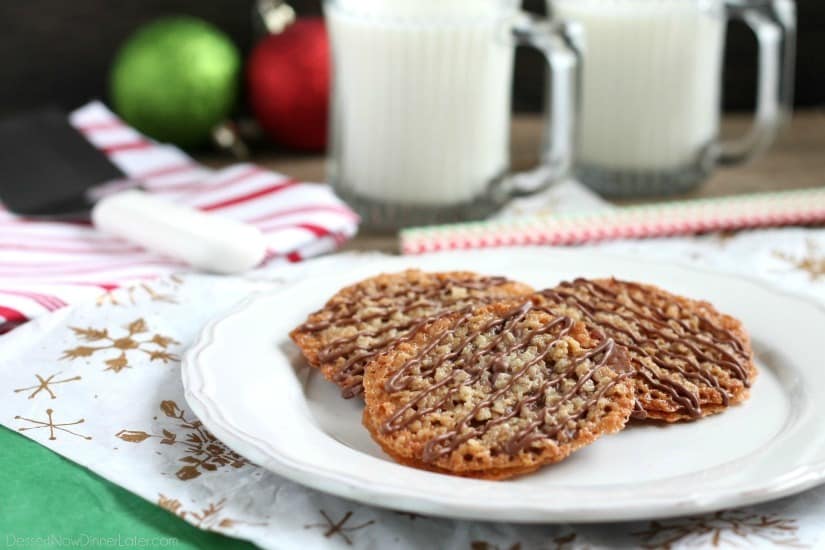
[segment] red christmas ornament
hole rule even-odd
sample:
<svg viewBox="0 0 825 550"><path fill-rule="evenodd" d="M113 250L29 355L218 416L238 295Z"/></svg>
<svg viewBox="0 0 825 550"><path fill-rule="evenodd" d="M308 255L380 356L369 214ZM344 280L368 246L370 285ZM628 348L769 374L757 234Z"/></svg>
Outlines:
<svg viewBox="0 0 825 550"><path fill-rule="evenodd" d="M267 36L253 50L248 61L247 76L249 100L257 120L264 130L278 143L296 149L311 151L323 150L326 146L330 88L330 68L328 38L322 17L300 18L281 33Z"/></svg>

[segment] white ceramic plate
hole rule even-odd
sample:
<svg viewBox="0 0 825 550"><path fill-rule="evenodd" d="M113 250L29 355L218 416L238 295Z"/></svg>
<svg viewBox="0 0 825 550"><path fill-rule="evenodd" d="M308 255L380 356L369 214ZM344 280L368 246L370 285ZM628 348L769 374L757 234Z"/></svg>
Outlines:
<svg viewBox="0 0 825 550"><path fill-rule="evenodd" d="M368 504L426 514L474 519L525 522L582 522L640 519L696 513L769 500L800 491L825 481L825 420L821 408L825 400L825 311L807 301L752 280L664 263L571 250L514 249L381 260L356 270L309 278L275 292L251 297L226 316L208 326L184 359L182 372L187 401L206 426L233 449L267 469L305 485ZM565 461L520 478L499 482L479 481L426 472L396 464L383 454L360 423L362 403L340 398L337 389L308 367L286 334L341 287L365 277L408 267L436 270L460 269L508 276L541 288L575 276L614 276L660 285L674 292L712 301L718 308L741 319L751 334L760 372L747 403L698 422L667 426L633 426L575 453Z"/></svg>

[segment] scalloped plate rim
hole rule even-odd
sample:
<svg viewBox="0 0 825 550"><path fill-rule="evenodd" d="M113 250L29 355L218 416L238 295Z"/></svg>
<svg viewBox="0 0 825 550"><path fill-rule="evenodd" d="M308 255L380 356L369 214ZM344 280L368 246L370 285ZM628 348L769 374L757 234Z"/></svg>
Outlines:
<svg viewBox="0 0 825 550"><path fill-rule="evenodd" d="M558 521L575 522L622 521L682 515L714 511L722 508L760 503L796 493L825 482L825 445L821 441L814 451L820 458L811 462L796 465L783 474L754 488L736 491L728 489L694 491L675 499L672 495L634 495L631 503L623 502L604 507L566 505L562 508L526 498L519 504L507 502L508 507L492 505L488 502L472 502L460 495L424 494L385 487L373 480L353 479L352 473L336 468L329 470L312 468L228 421L221 412L221 406L204 391L201 355L216 344L217 334L224 323L232 322L260 300L287 292L298 283L290 283L271 291L253 293L223 316L208 323L201 332L197 340L184 355L181 370L186 399L193 411L214 434L236 451L271 471L306 486L366 504L431 515L481 520L497 520L528 523ZM348 269L346 273L363 272L375 268L376 273L392 265L398 270L409 264L426 263L431 257L440 260L482 255L535 253L533 248L524 247L481 252L466 252L431 254L414 257L389 257ZM749 282L767 292L795 301L810 300L805 296L785 290L759 279L669 261L669 266L710 276L733 278ZM642 262L655 265L663 262L592 251L569 250L552 250L555 255L597 257L603 260ZM825 308L819 303L803 302L807 306L812 306L825 318ZM469 481L473 483L496 486L502 482ZM446 477L422 471L423 476ZM318 276L328 278L342 274Z"/></svg>

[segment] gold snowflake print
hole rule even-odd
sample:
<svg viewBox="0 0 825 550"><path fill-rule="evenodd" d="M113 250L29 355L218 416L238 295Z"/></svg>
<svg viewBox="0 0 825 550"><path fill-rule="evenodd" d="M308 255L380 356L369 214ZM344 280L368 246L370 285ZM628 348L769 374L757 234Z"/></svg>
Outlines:
<svg viewBox="0 0 825 550"><path fill-rule="evenodd" d="M113 288L108 290L97 298L96 302L98 307L108 305L116 306L129 305L135 305L143 299L147 299L153 302L159 302L173 304L177 304L175 293L183 282L182 278L176 275L171 275L167 280L158 281L154 287L147 283L141 283L124 288Z"/></svg>
<svg viewBox="0 0 825 550"><path fill-rule="evenodd" d="M349 510L339 521L333 521L330 517L324 510L320 510L320 514L325 522L320 523L304 525L304 529L309 529L320 528L324 530L323 535L326 538L331 538L336 535L341 537L345 541L347 545L352 545L352 540L349 538L348 533L362 529L370 525L374 524L374 519L361 524L353 526L346 526L354 513Z"/></svg>
<svg viewBox="0 0 825 550"><path fill-rule="evenodd" d="M188 511L183 509L183 505L179 500L160 494L157 502L158 506L185 520L191 521L197 528L208 530L225 529L229 529L239 524L262 526L268 525L265 523L253 523L237 520L227 517L222 517L222 514L226 499L222 499L214 503L209 503L207 507L199 511Z"/></svg>
<svg viewBox="0 0 825 550"><path fill-rule="evenodd" d="M71 349L64 350L61 360L73 360L79 358L90 357L100 352L114 351L120 353L104 361L106 369L118 373L127 368L131 368L129 357L129 352L141 352L149 356L150 362L159 361L166 363L173 361L179 361L179 357L167 351L170 346L180 343L170 337L155 333L151 334L145 321L141 318L125 326L126 334L118 337L111 335L108 329L101 329L69 327L82 342L97 343L99 345L81 345Z"/></svg>
<svg viewBox="0 0 825 550"><path fill-rule="evenodd" d="M228 448L203 427L201 421L187 419L183 410L173 401L161 401L160 408L165 416L174 420L177 428L183 430L184 436L180 441L177 432L162 428L161 434L154 434L143 431L123 429L114 436L130 443L141 443L152 438L158 438L161 445L181 445L185 455L178 460L185 464L175 474L178 479L186 481L199 477L204 472L213 472L224 466L229 466L237 469L249 464L247 460Z"/></svg>
<svg viewBox="0 0 825 550"><path fill-rule="evenodd" d="M808 274L811 281L817 281L821 278L825 278L825 258L818 245L813 239L806 240L806 255L800 258L790 255L780 251L775 251L774 256L783 261L789 264L795 269L804 271Z"/></svg>
<svg viewBox="0 0 825 550"><path fill-rule="evenodd" d="M27 387L15 389L13 393L18 393L33 390L31 394L29 394L28 399L33 399L42 392L46 392L52 399L56 399L57 397L53 390L52 386L65 383L81 380L81 376L75 376L70 378L59 380L54 380L55 377L60 375L62 373L58 372L45 378L38 374L35 374L35 378L38 380L38 384Z"/></svg>
<svg viewBox="0 0 825 550"><path fill-rule="evenodd" d="M712 235L712 236L720 247L725 247L731 240L735 238L740 234L741 230L722 230Z"/></svg>
<svg viewBox="0 0 825 550"><path fill-rule="evenodd" d="M48 408L46 412L48 419L44 421L27 418L18 415L13 418L19 420L33 424L28 427L17 428L21 432L49 428L49 440L57 440L56 436L57 432L64 432L86 440L91 440L92 436L86 436L75 432L65 427L68 426L73 426L81 424L86 420L82 418L73 422L59 423L55 422L53 418L54 409Z"/></svg>
<svg viewBox="0 0 825 550"><path fill-rule="evenodd" d="M633 533L643 541L642 548L659 548L668 550L678 543L694 547L717 547L724 545L748 548L759 542L783 547L804 548L797 537L798 528L795 520L781 517L774 514L758 514L741 511L721 511L711 515L679 519L668 522L652 521L647 530Z"/></svg>

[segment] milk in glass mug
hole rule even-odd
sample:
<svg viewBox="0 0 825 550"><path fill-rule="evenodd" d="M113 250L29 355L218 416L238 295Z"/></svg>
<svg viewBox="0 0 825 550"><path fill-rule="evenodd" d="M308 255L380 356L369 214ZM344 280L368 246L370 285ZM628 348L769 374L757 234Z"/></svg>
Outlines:
<svg viewBox="0 0 825 550"><path fill-rule="evenodd" d="M330 36L334 68L329 179L337 194L354 207L368 227L383 229L481 218L496 210L508 197L533 193L564 177L570 168L574 141L578 60L574 28L522 13L519 0L324 0L324 12ZM509 173L509 130L514 51L517 44L531 45L543 53L550 67L550 90L541 167L524 174Z"/></svg>
<svg viewBox="0 0 825 550"><path fill-rule="evenodd" d="M706 179L715 166L740 163L765 151L790 113L795 37L795 6L792 0L548 0L551 16L578 22L584 30L583 77L580 136L575 172L578 179L603 194L616 196L672 194L689 190ZM727 19L740 18L755 32L759 46L759 68L755 122L749 135L730 143L718 140L719 129L722 61Z"/></svg>

